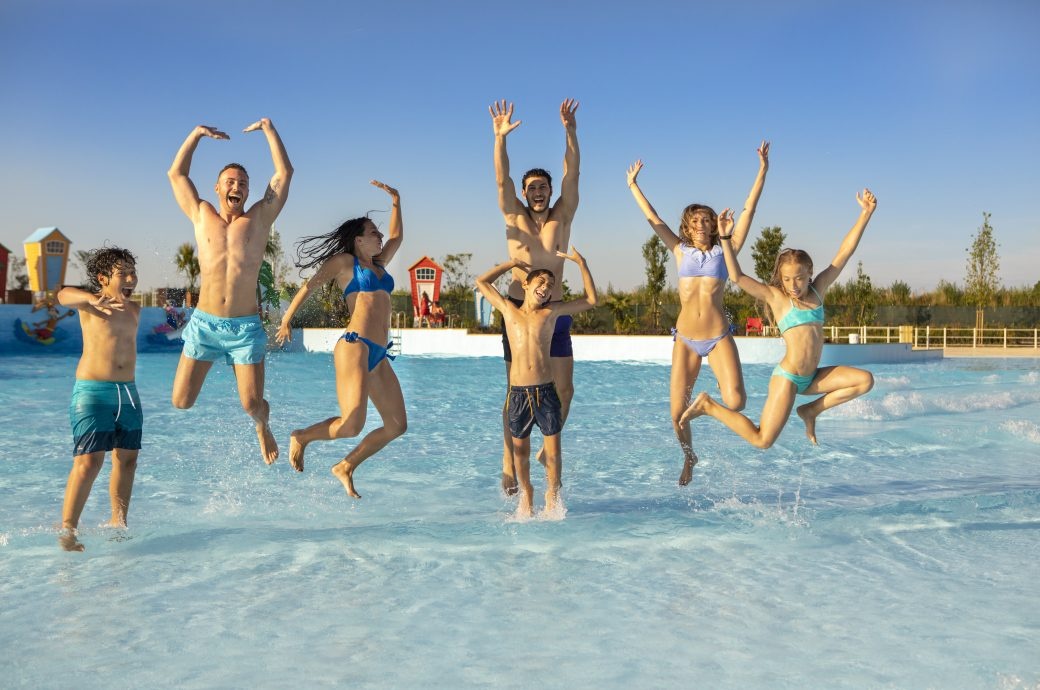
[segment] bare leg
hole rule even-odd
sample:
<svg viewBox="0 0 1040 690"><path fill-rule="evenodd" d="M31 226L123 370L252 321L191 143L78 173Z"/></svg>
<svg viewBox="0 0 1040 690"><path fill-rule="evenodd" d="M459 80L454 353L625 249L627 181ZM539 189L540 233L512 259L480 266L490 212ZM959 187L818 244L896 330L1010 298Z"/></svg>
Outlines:
<svg viewBox="0 0 1040 690"><path fill-rule="evenodd" d="M109 525L115 527L126 527L128 510L137 466L138 450L121 449L117 448L112 451L112 467L109 487L111 507L111 517Z"/></svg>
<svg viewBox="0 0 1040 690"><path fill-rule="evenodd" d="M213 361L204 361L192 359L182 354L179 361L175 376L172 395L172 404L179 409L189 409L194 405L200 392L206 377L213 365Z"/></svg>
<svg viewBox="0 0 1040 690"><path fill-rule="evenodd" d="M559 491L562 484L562 458L561 435L557 434L543 438L543 448L546 452L546 460L545 464L546 474L545 512L549 514L555 513L559 508Z"/></svg>
<svg viewBox="0 0 1040 690"><path fill-rule="evenodd" d="M813 444L817 444L815 429L816 418L824 411L849 401L866 393L872 389L874 382L873 376L869 371L847 366L836 366L819 369L813 381L805 391L805 395L825 394L815 400L798 407L796 411L805 424L807 437Z"/></svg>
<svg viewBox="0 0 1040 690"><path fill-rule="evenodd" d="M508 398L509 379L511 362L505 361L507 389L507 400L502 410L503 450L501 486L505 494L509 496L515 495L518 491L518 486L516 478L516 472L513 459L513 453L512 436L509 429L507 408Z"/></svg>
<svg viewBox="0 0 1040 690"><path fill-rule="evenodd" d="M521 494L516 513L518 517L529 517L533 515L533 487L530 477L530 437L522 439L512 438L513 453L517 469L517 476Z"/></svg>
<svg viewBox="0 0 1040 690"><path fill-rule="evenodd" d="M554 384L561 402L561 432L566 423L574 393L573 377L574 357L550 357L550 364L552 371ZM537 455L537 461L544 466L546 462L544 440L543 445Z"/></svg>
<svg viewBox="0 0 1040 690"><path fill-rule="evenodd" d="M698 463L698 458L692 447L692 434L689 421L682 419L683 413L690 404L690 395L698 377L703 359L677 338L673 345L672 362L670 381L670 413L673 429L683 454L683 465L679 480L679 486L688 485L692 479L694 466Z"/></svg>
<svg viewBox="0 0 1040 690"><path fill-rule="evenodd" d="M236 364L234 367L241 404L246 413L255 421L262 459L269 465L277 459L279 452L277 442L269 426L270 405L263 396L265 381L264 361L254 364Z"/></svg>
<svg viewBox="0 0 1040 690"><path fill-rule="evenodd" d="M391 441L405 433L407 429L407 419L405 405L399 382L394 371L387 360L383 360L368 376L372 381L369 391L369 396L383 422L383 426L369 432L346 458L332 468L332 473L342 482L347 493L354 498L362 498L355 489L352 479L353 472L367 459L387 445Z"/></svg>
<svg viewBox="0 0 1040 690"><path fill-rule="evenodd" d="M360 433L366 423L369 394L370 375L367 369L368 348L364 342L349 343L340 338L334 349L334 365L336 378L337 398L341 416L328 418L303 429L293 430L290 439L290 465L301 473L304 467L304 455L307 445L313 441L355 437Z"/></svg>
<svg viewBox="0 0 1040 690"><path fill-rule="evenodd" d="M706 414L717 419L754 446L760 448L770 448L782 430L790 414L796 395L796 385L783 377L773 376L770 380L768 395L761 415L760 426L756 426L751 420L739 412L731 410L716 402L702 391L682 416L681 422Z"/></svg>
<svg viewBox="0 0 1040 690"><path fill-rule="evenodd" d="M62 532L59 538L60 545L67 551L83 551L85 547L78 541L76 533L81 514L94 482L103 464L105 451L97 452L73 457L73 466L68 477L64 498L62 514Z"/></svg>

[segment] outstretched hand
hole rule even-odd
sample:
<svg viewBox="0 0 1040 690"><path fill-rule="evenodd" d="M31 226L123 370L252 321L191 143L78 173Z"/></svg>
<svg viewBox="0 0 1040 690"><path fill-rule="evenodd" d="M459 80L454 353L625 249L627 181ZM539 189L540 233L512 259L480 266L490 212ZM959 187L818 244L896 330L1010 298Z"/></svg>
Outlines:
<svg viewBox="0 0 1040 690"><path fill-rule="evenodd" d="M514 105L510 102L507 107L506 99L501 101L493 103L489 108L489 113L491 114L493 122L493 131L496 136L506 136L522 123L522 121L510 122L514 111Z"/></svg>
<svg viewBox="0 0 1040 690"><path fill-rule="evenodd" d="M268 118L261 118L261 119L245 128L242 132L247 133L253 131L267 128L271 126L271 120Z"/></svg>
<svg viewBox="0 0 1040 690"><path fill-rule="evenodd" d="M286 343L291 342L291 329L289 323L284 322L279 325L278 331L275 336L275 340L279 346L284 346Z"/></svg>
<svg viewBox="0 0 1040 690"><path fill-rule="evenodd" d="M734 215L732 209L726 208L718 215L717 224L718 234L721 236L728 236L732 234L734 225Z"/></svg>
<svg viewBox="0 0 1040 690"><path fill-rule="evenodd" d="M562 258L571 260L580 265L585 263L584 257L571 245L570 254L559 251L556 252L556 256Z"/></svg>
<svg viewBox="0 0 1040 690"><path fill-rule="evenodd" d="M576 128L576 120L575 113L579 106L579 102L577 100L568 98L563 101L560 108L560 115L562 124L567 128Z"/></svg>
<svg viewBox="0 0 1040 690"><path fill-rule="evenodd" d="M124 301L107 295L102 295L97 298L89 301L89 304L98 311L106 315L111 315L114 310L122 311L126 308Z"/></svg>
<svg viewBox="0 0 1040 690"><path fill-rule="evenodd" d="M643 167L643 163L640 159L628 167L627 174L627 185L630 187L637 182L637 178L639 173Z"/></svg>
<svg viewBox="0 0 1040 690"><path fill-rule="evenodd" d="M379 188L388 193L395 201L400 199L400 195L398 190L380 181L376 180L371 180L370 184Z"/></svg>
<svg viewBox="0 0 1040 690"><path fill-rule="evenodd" d="M876 208L877 200L874 194L869 189L865 188L861 193L857 193L856 197L857 201L864 211L872 211Z"/></svg>
<svg viewBox="0 0 1040 690"><path fill-rule="evenodd" d="M757 151L760 158L760 164L764 167L768 168L768 156L769 154L770 142L763 140Z"/></svg>
<svg viewBox="0 0 1040 690"><path fill-rule="evenodd" d="M211 126L201 125L196 127L196 131L199 135L217 139L229 140L230 138L228 134Z"/></svg>

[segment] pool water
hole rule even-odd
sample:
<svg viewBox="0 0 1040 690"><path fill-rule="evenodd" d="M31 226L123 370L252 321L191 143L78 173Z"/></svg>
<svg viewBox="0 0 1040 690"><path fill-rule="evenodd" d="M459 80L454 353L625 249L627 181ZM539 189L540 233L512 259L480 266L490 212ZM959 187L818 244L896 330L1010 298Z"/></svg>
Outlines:
<svg viewBox="0 0 1040 690"><path fill-rule="evenodd" d="M67 407L77 361L71 357L0 357L0 623L4 687L382 687L1040 688L1040 359L958 360L872 367L878 384L868 396L824 414L817 427L821 446L811 447L796 416L770 451L754 450L711 418L693 422L700 461L691 487L676 486L682 460L668 423L668 367L655 364L576 362L576 397L564 439L565 520L516 520L515 501L498 492L504 365L493 358L400 358L394 363L408 404L409 431L354 473L361 501L350 500L328 470L356 443L348 440L310 445L304 475L293 473L283 457L271 468L260 461L254 430L239 406L230 368L215 366L194 410L176 410L168 403L176 355L142 354L137 381L145 409L145 433L127 531L108 529L107 461L81 520L82 555L59 550L55 531L71 457ZM285 453L290 430L336 414L331 356L275 353L267 361L274 430ZM751 417L761 409L771 365L745 367ZM536 508L542 502L543 476L535 466ZM697 390L715 388L707 367Z"/></svg>

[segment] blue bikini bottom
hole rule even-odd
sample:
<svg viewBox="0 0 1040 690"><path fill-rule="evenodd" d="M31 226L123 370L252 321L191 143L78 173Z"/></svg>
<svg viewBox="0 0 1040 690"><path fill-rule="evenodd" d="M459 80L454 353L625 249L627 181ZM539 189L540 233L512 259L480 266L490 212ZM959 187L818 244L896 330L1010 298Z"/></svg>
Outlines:
<svg viewBox="0 0 1040 690"><path fill-rule="evenodd" d="M393 345L392 338L385 347L377 344L369 339L359 335L357 332L346 332L340 337L345 341L351 343L360 341L368 346L368 371L372 371L382 360L387 359L394 360L395 356L388 353L388 351Z"/></svg>

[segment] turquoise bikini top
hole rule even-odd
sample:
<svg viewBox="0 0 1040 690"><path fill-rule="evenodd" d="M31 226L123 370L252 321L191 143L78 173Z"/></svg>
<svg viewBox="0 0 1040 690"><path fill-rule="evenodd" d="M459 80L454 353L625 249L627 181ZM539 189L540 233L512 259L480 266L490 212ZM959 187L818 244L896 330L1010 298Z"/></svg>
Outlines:
<svg viewBox="0 0 1040 690"><path fill-rule="evenodd" d="M355 255L354 259L353 278L343 291L344 297L356 292L374 292L382 290L390 294L394 287L394 281L391 275L385 270L381 278L375 272L361 265Z"/></svg>
<svg viewBox="0 0 1040 690"><path fill-rule="evenodd" d="M682 256L678 271L679 277L712 277L724 281L728 278L728 274L722 249L720 245L715 245L706 252L684 243L681 246Z"/></svg>
<svg viewBox="0 0 1040 690"><path fill-rule="evenodd" d="M810 309L804 309L796 306L793 299L791 299L791 309L777 324L781 334L794 327L807 324L816 323L823 324L824 320L824 307L822 297L816 292L815 288L810 285L810 287L821 303L817 307Z"/></svg>

